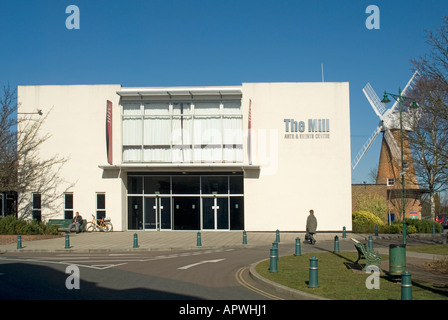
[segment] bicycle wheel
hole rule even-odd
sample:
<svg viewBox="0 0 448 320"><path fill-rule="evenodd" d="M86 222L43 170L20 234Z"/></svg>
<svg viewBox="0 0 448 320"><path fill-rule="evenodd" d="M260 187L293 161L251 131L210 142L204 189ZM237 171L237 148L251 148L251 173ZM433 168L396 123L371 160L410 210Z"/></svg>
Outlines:
<svg viewBox="0 0 448 320"><path fill-rule="evenodd" d="M91 232L96 231L95 224L94 226L93 222L89 222L87 225L86 231L89 232Z"/></svg>
<svg viewBox="0 0 448 320"><path fill-rule="evenodd" d="M105 227L104 231L109 232L113 231L113 226L111 222L105 222Z"/></svg>

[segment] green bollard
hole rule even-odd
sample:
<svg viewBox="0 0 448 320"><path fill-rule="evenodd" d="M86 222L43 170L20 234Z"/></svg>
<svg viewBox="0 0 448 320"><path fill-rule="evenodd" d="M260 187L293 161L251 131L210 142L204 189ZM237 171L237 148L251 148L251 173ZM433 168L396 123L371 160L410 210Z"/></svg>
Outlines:
<svg viewBox="0 0 448 320"><path fill-rule="evenodd" d="M247 235L246 231L243 231L243 242L241 243L246 244L247 244Z"/></svg>
<svg viewBox="0 0 448 320"><path fill-rule="evenodd" d="M272 248L270 250L270 263L269 272L272 273L278 272L277 266L278 258L278 253L276 249Z"/></svg>
<svg viewBox="0 0 448 320"><path fill-rule="evenodd" d="M272 249L274 250L275 254L276 258L277 256L277 262L278 260L279 255L278 252L278 244L277 242L273 242L272 245Z"/></svg>
<svg viewBox="0 0 448 320"><path fill-rule="evenodd" d="M337 235L336 235L334 239L334 252L339 252L339 239Z"/></svg>
<svg viewBox="0 0 448 320"><path fill-rule="evenodd" d="M301 256L301 246L300 239L298 236L296 239L295 252L295 254L293 255L297 256Z"/></svg>
<svg viewBox="0 0 448 320"><path fill-rule="evenodd" d="M436 234L435 233L435 226L433 223L432 228L432 235Z"/></svg>
<svg viewBox="0 0 448 320"><path fill-rule="evenodd" d="M276 242L280 242L280 233L278 229L276 231Z"/></svg>
<svg viewBox="0 0 448 320"><path fill-rule="evenodd" d="M21 249L22 247L22 242L21 235L18 235L17 238L17 249Z"/></svg>
<svg viewBox="0 0 448 320"><path fill-rule="evenodd" d="M343 229L342 238L346 238L346 228L344 225Z"/></svg>
<svg viewBox="0 0 448 320"><path fill-rule="evenodd" d="M65 237L65 247L66 249L70 248L70 245L69 234L66 234Z"/></svg>
<svg viewBox="0 0 448 320"><path fill-rule="evenodd" d="M197 246L202 246L201 237L201 233L199 232L197 232Z"/></svg>
<svg viewBox="0 0 448 320"><path fill-rule="evenodd" d="M318 259L314 256L313 255L310 259L309 275L309 279L308 288L318 288Z"/></svg>
<svg viewBox="0 0 448 320"><path fill-rule="evenodd" d="M373 240L371 235L369 235L368 240L368 249L372 250L373 248Z"/></svg>
<svg viewBox="0 0 448 320"><path fill-rule="evenodd" d="M447 230L446 237L446 244L448 244L448 232Z"/></svg>
<svg viewBox="0 0 448 320"><path fill-rule="evenodd" d="M378 225L375 225L375 235L377 238L378 234Z"/></svg>
<svg viewBox="0 0 448 320"><path fill-rule="evenodd" d="M134 233L133 240L133 248L138 248L138 237L137 233Z"/></svg>
<svg viewBox="0 0 448 320"><path fill-rule="evenodd" d="M411 275L407 270L402 274L401 287L401 300L412 300L412 286Z"/></svg>

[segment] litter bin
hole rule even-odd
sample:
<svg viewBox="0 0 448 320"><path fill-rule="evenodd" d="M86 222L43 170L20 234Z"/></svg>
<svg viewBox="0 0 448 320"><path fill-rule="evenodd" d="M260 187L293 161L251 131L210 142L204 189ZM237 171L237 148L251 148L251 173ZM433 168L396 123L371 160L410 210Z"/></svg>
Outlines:
<svg viewBox="0 0 448 320"><path fill-rule="evenodd" d="M406 244L390 244L389 247L389 274L394 275L401 275L405 272L406 268Z"/></svg>

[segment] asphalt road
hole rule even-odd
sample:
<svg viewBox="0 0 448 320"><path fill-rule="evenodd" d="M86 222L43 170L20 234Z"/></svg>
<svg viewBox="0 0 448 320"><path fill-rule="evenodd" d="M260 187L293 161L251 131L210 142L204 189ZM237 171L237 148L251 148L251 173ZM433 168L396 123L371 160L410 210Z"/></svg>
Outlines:
<svg viewBox="0 0 448 320"><path fill-rule="evenodd" d="M256 300L287 299L291 297L274 294L260 284L253 281L248 274L248 266L253 263L268 258L268 252L262 248L228 249L156 252L90 253L22 253L18 254L10 253L0 256L0 300L29 300L71 300L75 299L92 300L109 300L194 300L198 299L215 300ZM80 272L74 273L66 268L74 264ZM66 280L73 287L78 280L79 288L67 289Z"/></svg>

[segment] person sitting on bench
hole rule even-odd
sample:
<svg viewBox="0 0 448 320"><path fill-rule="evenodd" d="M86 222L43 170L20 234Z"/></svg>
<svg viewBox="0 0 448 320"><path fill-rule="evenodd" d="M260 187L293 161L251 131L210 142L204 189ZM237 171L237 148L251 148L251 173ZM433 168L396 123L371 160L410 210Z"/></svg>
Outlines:
<svg viewBox="0 0 448 320"><path fill-rule="evenodd" d="M80 228L83 222L82 216L79 215L79 212L76 212L76 214L73 220L73 224L72 222L68 227L67 233L70 233L72 228L75 227L76 233L78 233L80 232Z"/></svg>

